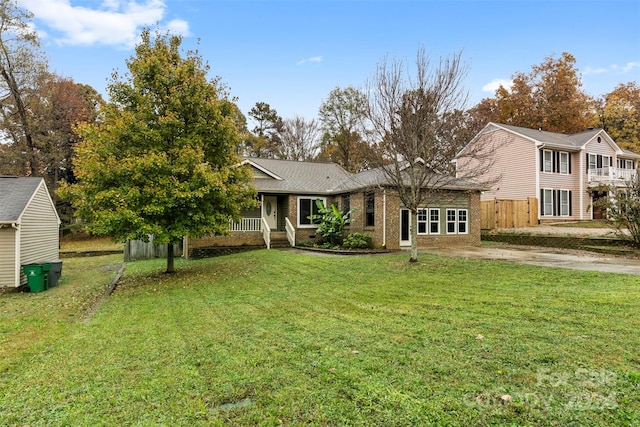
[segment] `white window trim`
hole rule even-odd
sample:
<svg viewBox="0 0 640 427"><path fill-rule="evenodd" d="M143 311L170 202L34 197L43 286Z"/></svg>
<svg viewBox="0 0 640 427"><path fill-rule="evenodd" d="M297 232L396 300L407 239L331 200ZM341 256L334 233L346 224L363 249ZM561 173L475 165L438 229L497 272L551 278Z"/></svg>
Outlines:
<svg viewBox="0 0 640 427"><path fill-rule="evenodd" d="M445 211L446 227L446 234L457 234L458 229L457 224L457 210L455 209L446 209ZM449 215L450 211L454 213L454 220L450 222ZM454 231L449 231L449 224L454 224Z"/></svg>
<svg viewBox="0 0 640 427"><path fill-rule="evenodd" d="M553 151L549 150L543 149L543 172L546 173L552 173L553 171ZM547 162L547 154L549 154L549 159ZM547 171L547 163L549 167Z"/></svg>
<svg viewBox="0 0 640 427"><path fill-rule="evenodd" d="M311 199L313 204L314 202L315 204L315 200L322 200L325 206L326 206L327 200L326 202L326 197L316 196L298 196L297 199L297 227L300 228L317 228L317 224L301 224L300 219L300 200L305 199ZM313 211L313 206L312 209Z"/></svg>
<svg viewBox="0 0 640 427"><path fill-rule="evenodd" d="M553 195L553 189L544 188L543 191L544 191L543 210L543 216L553 216L554 209L554 205L555 201ZM550 213L547 213L547 211L546 207L549 206L550 204ZM547 196L547 192L550 192L550 196L548 198Z"/></svg>
<svg viewBox="0 0 640 427"><path fill-rule="evenodd" d="M469 232L469 214L468 209L458 209L456 213L458 215L456 216L457 224L456 223L458 234L468 234ZM461 211L465 213L465 221L460 221L460 215ZM460 223L464 223L465 225L465 230L464 232L460 232Z"/></svg>
<svg viewBox="0 0 640 427"><path fill-rule="evenodd" d="M559 173L565 175L569 175L569 171L570 153L566 152L559 152L560 163L559 166ZM565 172L562 171L564 165ZM564 162L563 161L563 157L565 157Z"/></svg>
<svg viewBox="0 0 640 427"><path fill-rule="evenodd" d="M428 213L428 233L430 234L437 235L441 234L440 229L440 220L441 218L440 213L440 209L438 208L429 208ZM438 213L438 220L436 221L432 221L431 218L431 212L434 211ZM431 226L433 223L437 224L437 229L436 233L431 231Z"/></svg>

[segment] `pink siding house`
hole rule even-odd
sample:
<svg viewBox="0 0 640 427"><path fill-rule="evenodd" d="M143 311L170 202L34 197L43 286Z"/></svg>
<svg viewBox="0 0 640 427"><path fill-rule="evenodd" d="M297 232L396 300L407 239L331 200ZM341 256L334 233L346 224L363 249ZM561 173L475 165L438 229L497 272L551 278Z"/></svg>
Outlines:
<svg viewBox="0 0 640 427"><path fill-rule="evenodd" d="M498 199L509 200L521 200L537 197L539 209L538 216L539 222L600 219L604 214L593 207L593 202L599 198L606 196L606 192L599 192L598 187L602 184L624 187L630 179L636 176L640 160L640 155L620 148L603 129L590 129L582 133L569 135L494 123L488 123L462 151L457 166L459 172L470 166L462 160L462 154L474 144L491 144L495 147L492 166L486 172L488 177L496 180L497 184L480 196L482 201Z"/></svg>

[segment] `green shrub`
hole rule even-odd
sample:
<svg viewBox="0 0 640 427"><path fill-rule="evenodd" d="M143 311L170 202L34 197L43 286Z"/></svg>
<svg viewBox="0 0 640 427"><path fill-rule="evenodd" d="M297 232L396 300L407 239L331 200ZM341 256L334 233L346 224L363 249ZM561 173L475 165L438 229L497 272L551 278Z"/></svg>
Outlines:
<svg viewBox="0 0 640 427"><path fill-rule="evenodd" d="M368 234L364 233L360 233L354 232L356 233L350 233L344 240L343 245L348 248L353 249L364 249L372 247L372 237Z"/></svg>

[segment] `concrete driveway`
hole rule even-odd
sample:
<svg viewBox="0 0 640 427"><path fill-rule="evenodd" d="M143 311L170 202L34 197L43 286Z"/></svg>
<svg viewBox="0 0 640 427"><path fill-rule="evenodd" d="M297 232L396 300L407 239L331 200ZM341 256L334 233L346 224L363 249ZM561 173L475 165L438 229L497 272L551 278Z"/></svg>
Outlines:
<svg viewBox="0 0 640 427"><path fill-rule="evenodd" d="M460 257L471 259L504 260L524 264L592 271L640 275L640 260L615 256L598 254L584 251L509 245L489 245L480 247L450 248L435 249L425 251L445 256Z"/></svg>

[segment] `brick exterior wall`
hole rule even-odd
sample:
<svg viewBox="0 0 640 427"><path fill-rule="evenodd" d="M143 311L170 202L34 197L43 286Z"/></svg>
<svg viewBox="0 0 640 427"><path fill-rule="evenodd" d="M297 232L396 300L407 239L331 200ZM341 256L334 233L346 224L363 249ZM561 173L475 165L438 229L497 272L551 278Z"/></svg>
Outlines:
<svg viewBox="0 0 640 427"><path fill-rule="evenodd" d="M390 250L400 249L400 199L393 190L375 190L374 198L375 214L373 227L365 226L365 192L351 193L350 198L350 207L358 209L352 216L353 220L346 229L346 234L357 232L371 234L374 247L385 247ZM418 246L426 248L453 246L479 246L481 241L480 212L480 193L457 191L444 198L437 206L431 206L441 208L441 217L444 216L446 208L468 209L468 234L457 234L447 235L441 218L441 235L418 235ZM227 236L216 236L187 240L187 248L190 253L193 249L212 247L253 246L265 246L261 232L237 232ZM311 241L319 241L315 228L296 228L296 244ZM288 209L288 217L292 224L297 227L298 195L290 195L286 202ZM328 206L336 201L342 210L342 196L326 196ZM387 225L385 232L383 224L385 220Z"/></svg>

